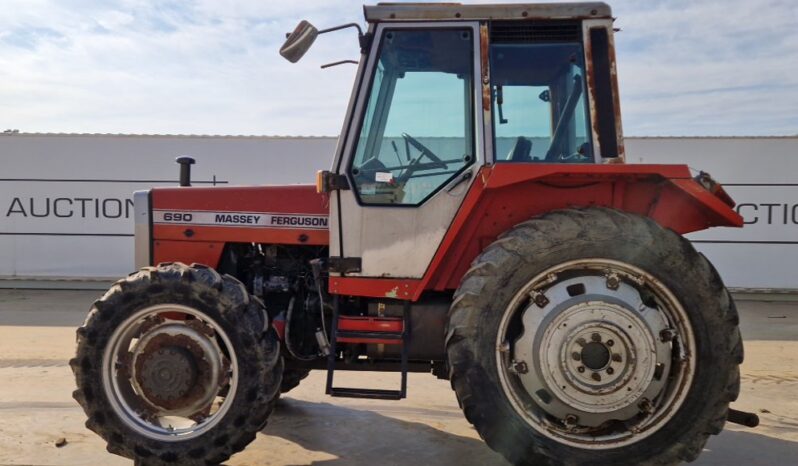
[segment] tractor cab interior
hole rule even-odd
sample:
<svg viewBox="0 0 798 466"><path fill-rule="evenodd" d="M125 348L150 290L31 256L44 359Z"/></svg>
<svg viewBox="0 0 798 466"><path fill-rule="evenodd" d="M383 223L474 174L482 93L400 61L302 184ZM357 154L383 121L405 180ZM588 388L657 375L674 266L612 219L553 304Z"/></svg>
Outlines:
<svg viewBox="0 0 798 466"><path fill-rule="evenodd" d="M350 171L363 201L370 204L396 204L415 205L424 201L474 160L473 37L471 29L448 28L444 29L387 29L382 35L368 98Z"/></svg>
<svg viewBox="0 0 798 466"><path fill-rule="evenodd" d="M475 161L475 89L483 84L474 78L475 40L473 29L453 27L429 28L391 27L382 30L376 43L378 48L367 84L367 97L359 123L355 148L348 169L363 204L420 205ZM496 162L531 163L594 163L590 126L584 51L579 23L553 22L557 34L539 34L540 24L509 25L505 22L492 22L490 26L489 70L491 91L493 143Z"/></svg>
<svg viewBox="0 0 798 466"><path fill-rule="evenodd" d="M589 112L585 95L585 70L582 46L579 42L568 43L510 42L502 42L491 44L491 71L494 141L497 162L582 163L593 163L590 138Z"/></svg>

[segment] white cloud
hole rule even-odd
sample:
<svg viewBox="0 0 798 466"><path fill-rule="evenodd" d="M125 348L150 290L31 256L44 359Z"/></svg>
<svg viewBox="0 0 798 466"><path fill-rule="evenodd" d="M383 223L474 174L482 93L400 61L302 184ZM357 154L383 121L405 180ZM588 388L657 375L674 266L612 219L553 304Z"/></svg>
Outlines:
<svg viewBox="0 0 798 466"><path fill-rule="evenodd" d="M321 27L353 21L362 22L361 2L352 0L276 2L257 0L198 0L194 2L123 0L5 0L0 23L0 129L15 128L25 131L330 135L339 133L355 70L350 64L319 71L319 64L358 56L355 32L343 31L319 39L304 61L292 66L276 54L285 32L290 31L298 20L305 17ZM798 35L795 31L798 7L792 1L758 0L636 2L629 0L612 3L622 31L617 38L625 132L629 135L746 134L798 134Z"/></svg>

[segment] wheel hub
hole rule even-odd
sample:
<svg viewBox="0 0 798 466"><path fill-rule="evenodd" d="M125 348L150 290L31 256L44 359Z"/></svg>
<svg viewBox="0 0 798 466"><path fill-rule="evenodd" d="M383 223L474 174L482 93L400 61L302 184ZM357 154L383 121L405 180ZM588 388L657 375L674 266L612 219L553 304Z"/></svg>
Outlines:
<svg viewBox="0 0 798 466"><path fill-rule="evenodd" d="M579 355L585 366L592 370L600 370L606 367L610 360L610 350L606 345L600 342L591 342L583 345Z"/></svg>
<svg viewBox="0 0 798 466"><path fill-rule="evenodd" d="M173 416L194 417L209 409L218 391L226 382L225 372L228 364L215 343L210 337L213 331L197 322L188 324L169 321L156 325L147 331L134 347L132 353L130 379L135 391L150 413L159 416Z"/></svg>
<svg viewBox="0 0 798 466"><path fill-rule="evenodd" d="M609 288L603 276L585 276L562 281L546 290L546 300L531 299L522 315L523 332L514 342L514 360L525 362L529 370L517 375L524 389L544 412L566 423L589 427L597 427L611 420L625 421L640 414L640 402L655 398L663 388L666 379L657 376L667 372L670 365L671 347L656 337L668 324L658 311L644 304L638 291L626 282Z"/></svg>
<svg viewBox="0 0 798 466"><path fill-rule="evenodd" d="M198 370L195 358L187 349L175 346L171 346L147 353L142 357L141 370L138 374L138 382L144 391L144 396L162 405L185 396L197 380Z"/></svg>
<svg viewBox="0 0 798 466"><path fill-rule="evenodd" d="M138 434L162 442L176 442L203 435L222 420L236 398L239 377L238 360L231 340L224 328L205 312L185 305L166 303L139 309L119 324L110 336L103 355L103 388L113 411L124 424Z"/></svg>

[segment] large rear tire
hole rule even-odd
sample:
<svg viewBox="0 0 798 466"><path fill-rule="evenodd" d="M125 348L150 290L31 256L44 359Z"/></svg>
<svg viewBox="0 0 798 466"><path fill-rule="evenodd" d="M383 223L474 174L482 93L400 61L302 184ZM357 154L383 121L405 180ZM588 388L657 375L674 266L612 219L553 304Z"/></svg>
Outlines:
<svg viewBox="0 0 798 466"><path fill-rule="evenodd" d="M715 269L686 239L646 218L607 208L556 211L518 225L489 246L473 263L457 290L449 315L446 343L451 382L464 413L488 445L515 464L672 464L696 459L710 435L719 433L725 424L729 404L739 393L739 368L744 356L735 306Z"/></svg>
<svg viewBox="0 0 798 466"><path fill-rule="evenodd" d="M278 339L261 302L248 294L242 284L228 275L222 276L210 267L170 263L143 269L118 282L94 304L84 324L77 332L77 356L69 362L76 376L77 390L73 393L88 417L86 426L106 440L108 451L148 465L175 464L204 465L221 463L250 443L265 424L276 400L281 381L282 367Z"/></svg>

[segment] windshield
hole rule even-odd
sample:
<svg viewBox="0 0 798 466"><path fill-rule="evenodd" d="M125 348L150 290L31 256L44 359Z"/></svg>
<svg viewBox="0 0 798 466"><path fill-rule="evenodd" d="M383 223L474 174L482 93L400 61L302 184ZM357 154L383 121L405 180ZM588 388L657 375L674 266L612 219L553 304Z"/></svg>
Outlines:
<svg viewBox="0 0 798 466"><path fill-rule="evenodd" d="M474 160L473 67L473 40L471 29L425 29L410 30L385 30L380 41L379 57L375 67L368 99L350 171L362 203L416 205L429 198Z"/></svg>
<svg viewBox="0 0 798 466"><path fill-rule="evenodd" d="M491 70L493 101L494 144L497 162L593 163L585 86L585 76L582 46L578 43L511 43L491 45Z"/></svg>

